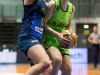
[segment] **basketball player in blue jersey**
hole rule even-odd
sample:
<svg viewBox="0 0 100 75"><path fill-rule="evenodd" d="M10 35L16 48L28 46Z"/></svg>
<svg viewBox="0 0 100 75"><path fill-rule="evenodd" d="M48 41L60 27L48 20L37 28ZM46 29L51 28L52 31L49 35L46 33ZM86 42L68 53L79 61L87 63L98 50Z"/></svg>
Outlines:
<svg viewBox="0 0 100 75"><path fill-rule="evenodd" d="M46 52L44 47L43 46L41 42L43 29L44 23L44 18L47 11L47 8L48 4L46 7L47 2L46 4L43 0L23 0L24 6L24 17L23 17L21 30L18 37L18 44L21 50L22 51L30 58L35 65L28 69L28 71L24 74L27 75L38 75L43 72L49 68L50 68L50 61L49 57ZM61 36L59 36L57 35L60 34L54 31L55 30L50 29L53 34L53 35L58 36L58 38L59 42L63 47L63 44L68 45L68 42L70 42Z"/></svg>
<svg viewBox="0 0 100 75"><path fill-rule="evenodd" d="M23 0L24 4L24 17L23 17L21 30L18 37L18 44L21 50L22 51L33 61L35 65L33 67L29 68L27 72L26 71L25 75L38 75L48 69L50 65L50 60L41 42L43 29L43 23L44 17L47 11L47 7L44 1L42 0Z"/></svg>

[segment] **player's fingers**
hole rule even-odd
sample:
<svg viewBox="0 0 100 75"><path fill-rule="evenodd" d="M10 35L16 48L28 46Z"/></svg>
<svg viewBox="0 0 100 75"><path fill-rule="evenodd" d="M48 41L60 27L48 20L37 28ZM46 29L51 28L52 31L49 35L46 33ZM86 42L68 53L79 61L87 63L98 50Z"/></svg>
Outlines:
<svg viewBox="0 0 100 75"><path fill-rule="evenodd" d="M62 45L61 46L64 48L68 48L68 44L65 44L64 42L60 44Z"/></svg>
<svg viewBox="0 0 100 75"><path fill-rule="evenodd" d="M67 43L71 42L67 39L63 38L63 41Z"/></svg>
<svg viewBox="0 0 100 75"><path fill-rule="evenodd" d="M66 45L68 45L70 43L63 40L62 43Z"/></svg>
<svg viewBox="0 0 100 75"><path fill-rule="evenodd" d="M61 43L58 44L62 47L63 47Z"/></svg>
<svg viewBox="0 0 100 75"><path fill-rule="evenodd" d="M62 32L63 36L69 36L69 34L67 33L63 33Z"/></svg>

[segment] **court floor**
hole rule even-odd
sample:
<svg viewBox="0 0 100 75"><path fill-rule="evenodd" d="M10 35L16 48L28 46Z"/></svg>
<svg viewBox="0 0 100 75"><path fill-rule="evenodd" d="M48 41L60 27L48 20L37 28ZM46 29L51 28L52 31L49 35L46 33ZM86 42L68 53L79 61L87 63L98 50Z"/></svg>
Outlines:
<svg viewBox="0 0 100 75"><path fill-rule="evenodd" d="M30 65L28 64L0 64L0 75L24 75L24 74L30 67ZM98 65L96 69L94 69L93 64L72 64L72 75L100 75L100 64ZM61 72L59 71L58 75L61 75Z"/></svg>

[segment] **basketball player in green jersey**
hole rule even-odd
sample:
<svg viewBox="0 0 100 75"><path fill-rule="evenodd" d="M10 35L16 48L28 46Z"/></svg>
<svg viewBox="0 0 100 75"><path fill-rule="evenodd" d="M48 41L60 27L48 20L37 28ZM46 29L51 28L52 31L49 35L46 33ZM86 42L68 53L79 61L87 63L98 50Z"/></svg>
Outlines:
<svg viewBox="0 0 100 75"><path fill-rule="evenodd" d="M64 30L67 29L71 31L72 33L71 26L71 22L75 11L75 7L68 1L70 0L54 0L56 1L51 1L49 2L48 11L44 21L45 27L44 25L44 29L45 33L44 31L45 38L44 43L43 43L46 49L47 49L47 53L49 54L50 58L52 61L53 71L51 75L57 75L59 69L60 69L62 73L61 75L71 75L72 66L71 65L70 56L69 56L70 54L68 49L65 48L67 47L63 44L63 47L61 47L62 45L60 44L59 43L59 39L58 37L62 35L61 34L57 35L57 38L55 37L56 35L54 36L55 33L52 33L52 30L51 29L52 29L57 32L60 33ZM49 27L50 27L52 28L50 29Z"/></svg>

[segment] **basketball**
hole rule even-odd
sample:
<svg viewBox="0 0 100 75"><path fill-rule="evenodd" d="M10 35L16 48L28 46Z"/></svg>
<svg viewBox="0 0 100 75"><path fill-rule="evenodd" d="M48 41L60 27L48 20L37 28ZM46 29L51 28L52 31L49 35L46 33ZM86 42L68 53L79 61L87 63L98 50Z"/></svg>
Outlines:
<svg viewBox="0 0 100 75"><path fill-rule="evenodd" d="M68 33L69 35L68 36L64 36L64 38L68 39L70 43L69 42L68 49L70 48L73 48L77 46L77 35L75 33L68 30L65 30L61 33Z"/></svg>

